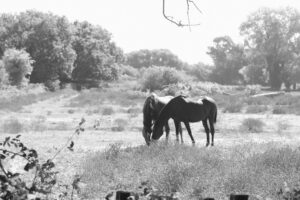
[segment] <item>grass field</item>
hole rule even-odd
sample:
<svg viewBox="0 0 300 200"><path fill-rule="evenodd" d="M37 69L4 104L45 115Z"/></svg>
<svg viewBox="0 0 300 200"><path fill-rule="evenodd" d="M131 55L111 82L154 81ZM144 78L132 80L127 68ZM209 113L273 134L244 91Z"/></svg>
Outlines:
<svg viewBox="0 0 300 200"><path fill-rule="evenodd" d="M164 136L158 145L147 147L141 134L142 126L142 107L147 94L134 89L135 82L123 83L114 83L106 88L86 90L79 92L68 89L53 93L41 92L28 96L29 92L16 95L12 95L0 101L2 139L12 135L21 134L23 142L35 148L44 160L53 156L58 149L63 146L68 138L73 132L81 118L86 118L84 133L75 138L74 152L64 151L56 160L56 166L60 173L60 183L70 184L74 175L79 174L82 178L82 191L77 198L88 199L102 199L111 190L119 189L128 190L137 190L142 182L148 182L154 190L166 194L178 192L182 199L197 199L210 196L219 199L226 199L229 194L234 192L251 194L256 197L278 199L277 193L285 182L292 187L299 181L300 153L298 148L300 140L299 132L300 128L300 95L296 93L274 97L250 98L246 90L219 86L215 84L206 84L194 88L198 90L208 90L207 95L211 95L216 99L219 110L216 127L215 142L215 147L204 148L206 137L201 123L190 124L197 145L193 147L185 129L183 131L185 145L173 143L175 139L174 126L170 121L171 133L169 144L165 145ZM192 98L197 99L197 92L191 90ZM221 92L225 90L237 95L225 95ZM5 106L12 102L14 106ZM17 96L19 100L12 101ZM17 170L17 164L12 167Z"/></svg>

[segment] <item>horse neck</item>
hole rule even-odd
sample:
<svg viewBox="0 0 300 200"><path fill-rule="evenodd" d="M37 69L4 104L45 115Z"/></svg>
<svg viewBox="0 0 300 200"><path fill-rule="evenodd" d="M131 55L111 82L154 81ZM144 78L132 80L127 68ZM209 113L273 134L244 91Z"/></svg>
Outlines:
<svg viewBox="0 0 300 200"><path fill-rule="evenodd" d="M169 107L167 104L161 111L159 114L159 116L157 120L156 121L157 128L162 128L168 120L170 118Z"/></svg>
<svg viewBox="0 0 300 200"><path fill-rule="evenodd" d="M149 100L147 99L144 105L143 110L143 122L144 126L147 130L150 129L151 129L152 124L152 120L150 112L151 112L150 110L151 108L149 106Z"/></svg>

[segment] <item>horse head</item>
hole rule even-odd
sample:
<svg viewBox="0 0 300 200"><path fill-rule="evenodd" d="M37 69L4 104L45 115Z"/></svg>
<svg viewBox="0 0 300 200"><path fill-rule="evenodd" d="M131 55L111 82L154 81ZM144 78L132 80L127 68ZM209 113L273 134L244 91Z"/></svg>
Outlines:
<svg viewBox="0 0 300 200"><path fill-rule="evenodd" d="M150 138L151 138L151 141L155 141L159 139L163 134L163 126L161 126L157 123L155 121L152 134Z"/></svg>

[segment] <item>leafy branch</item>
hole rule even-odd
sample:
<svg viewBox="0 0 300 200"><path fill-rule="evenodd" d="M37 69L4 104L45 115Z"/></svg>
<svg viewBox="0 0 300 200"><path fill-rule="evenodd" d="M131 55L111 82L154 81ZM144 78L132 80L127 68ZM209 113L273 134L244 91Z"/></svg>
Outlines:
<svg viewBox="0 0 300 200"><path fill-rule="evenodd" d="M0 199L28 199L27 194L41 194L46 195L51 193L54 186L57 182L57 177L56 177L59 172L54 170L56 164L52 161L62 152L62 150L66 148L73 152L74 144L73 140L74 136L78 135L84 131L83 125L86 119L82 119L75 131L70 137L65 145L60 148L51 159L49 159L45 162L40 162L37 151L35 149L31 149L26 146L21 142L20 137L22 135L18 135L14 138L6 137L3 142L0 143L0 172L2 172L0 175ZM35 170L34 176L31 182L22 180L20 173L12 173L3 165L3 161L8 159L11 160L16 159L14 158L19 157L25 160L24 170L28 172L32 170ZM72 184L72 199L73 197L73 191L75 190L79 191L78 183L80 182L80 177L76 177Z"/></svg>

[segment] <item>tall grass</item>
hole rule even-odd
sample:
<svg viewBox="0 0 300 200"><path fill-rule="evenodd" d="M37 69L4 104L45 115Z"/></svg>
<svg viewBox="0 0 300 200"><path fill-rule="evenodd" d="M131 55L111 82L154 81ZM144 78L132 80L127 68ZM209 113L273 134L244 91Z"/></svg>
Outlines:
<svg viewBox="0 0 300 200"><path fill-rule="evenodd" d="M217 148L200 148L169 143L167 146L161 143L156 144L158 145L123 148L117 145L112 145L104 152L97 152L86 159L83 164L83 180L87 185L83 195L89 198L101 198L110 190L118 189L129 190L136 190L142 182L147 182L160 193L167 194L179 192L180 199L198 199L204 197L213 197L217 199L227 199L230 193L246 193L277 199L277 192L284 183L294 184L299 181L300 175L297 170L300 169L300 150L289 147L275 147L271 144L265 144L262 146L252 143L230 148L226 150Z"/></svg>

